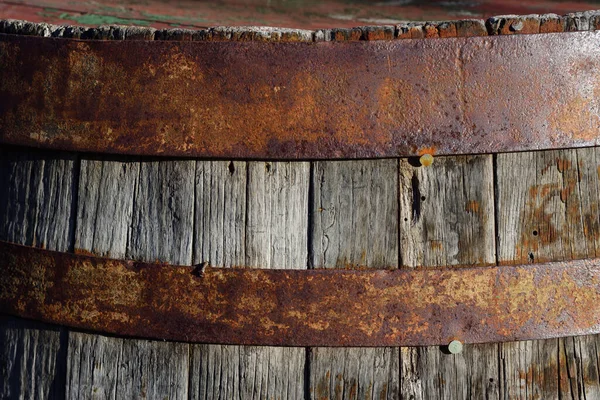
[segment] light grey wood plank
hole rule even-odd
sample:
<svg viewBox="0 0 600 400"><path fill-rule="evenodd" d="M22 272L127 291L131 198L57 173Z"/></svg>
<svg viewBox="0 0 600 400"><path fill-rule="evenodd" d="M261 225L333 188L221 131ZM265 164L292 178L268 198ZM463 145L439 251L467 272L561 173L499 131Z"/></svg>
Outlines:
<svg viewBox="0 0 600 400"><path fill-rule="evenodd" d="M76 200L73 189L77 173L78 162L73 155L41 152L7 147L3 147L0 152L0 239L17 243L60 251L68 251L73 249L72 241L74 225L73 204ZM39 323L33 323L14 318L1 318L0 323L0 398L31 399L62 398L64 394L67 336L66 330Z"/></svg>
<svg viewBox="0 0 600 400"><path fill-rule="evenodd" d="M148 161L140 162L136 159L115 159L108 157L101 160L85 158L82 162L79 191L78 224L76 234L77 250L115 258L133 258L137 260L192 264L191 246L194 211L194 191L195 161ZM81 399L109 397L113 398L154 398L187 399L188 393L189 345L185 344L118 338L91 334L71 332L69 339L69 364L67 386L68 397Z"/></svg>
<svg viewBox="0 0 600 400"><path fill-rule="evenodd" d="M415 167L406 159L401 159L400 170L400 227L401 257L403 266L413 268L419 266L431 267L449 265L494 264L495 259L494 208L493 185L493 168L491 156L479 157L466 157L436 157L433 164L428 167Z"/></svg>
<svg viewBox="0 0 600 400"><path fill-rule="evenodd" d="M253 267L287 269L306 269L308 254L307 246L308 224L308 209L309 163L272 162L260 163L251 161L248 165L248 196L246 238L246 266Z"/></svg>
<svg viewBox="0 0 600 400"><path fill-rule="evenodd" d="M600 197L598 169L600 165L596 148L504 154L497 155L498 196L498 256L500 263L520 263L593 257L598 257L600 245L599 207ZM503 365L503 376L524 376L522 386L535 388L542 398L595 398L599 389L595 337L579 337L545 341L532 341L521 344L502 344L501 354L510 354L514 347L523 348L526 353L541 353L534 357L526 358L522 363ZM505 399L521 389L509 386L508 381L502 392Z"/></svg>
<svg viewBox="0 0 600 400"><path fill-rule="evenodd" d="M195 234L194 263L208 262L212 265L225 267L238 266L243 266L245 262L246 210L246 191L247 173L246 162L208 161L198 161L196 169L195 194Z"/></svg>
<svg viewBox="0 0 600 400"><path fill-rule="evenodd" d="M189 345L182 343L174 343L139 340L128 340L123 342L117 381L117 398L124 399L188 399L189 351Z"/></svg>
<svg viewBox="0 0 600 400"><path fill-rule="evenodd" d="M77 219L75 237L75 247L78 252L90 252L96 255L120 259L125 258L133 217L134 198L139 177L140 163L135 159L121 160L105 156L99 159L83 157L79 177ZM70 331L69 336L69 344L66 395L70 399L117 398L123 394L122 388L118 387L117 379L121 362L120 358L123 351L123 344L127 339Z"/></svg>
<svg viewBox="0 0 600 400"><path fill-rule="evenodd" d="M357 266L366 266L370 268L381 268L398 267L398 231L397 172L397 160L367 160L358 161L315 162L314 178L312 183L314 187L314 201L312 207L312 256L311 260L313 268L341 268Z"/></svg>
<svg viewBox="0 0 600 400"><path fill-rule="evenodd" d="M401 263L404 268L427 267L450 265L495 264L493 167L492 156L464 156L460 157L436 157L432 165L425 167L412 160L400 159L399 175ZM494 344L480 345L466 345L462 353L454 355L443 352L439 347L401 348L401 394L403 398L428 399L498 398L498 346Z"/></svg>
<svg viewBox="0 0 600 400"><path fill-rule="evenodd" d="M398 160L367 160L363 161L331 161L315 162L312 182L314 193L311 209L312 235L310 264L316 268L350 268L362 265L371 268L396 268L398 264ZM399 394L399 348L312 348L310 360L310 398L327 399L397 398Z"/></svg>
<svg viewBox="0 0 600 400"><path fill-rule="evenodd" d="M503 399L547 399L557 398L558 386L557 363L557 339L547 340L528 341L500 344L500 365L502 380L500 380L500 392Z"/></svg>
<svg viewBox="0 0 600 400"><path fill-rule="evenodd" d="M141 163L139 181L136 190L132 229L129 240L127 255L134 259L139 259L151 262L156 261L168 262L181 265L187 265L191 263L192 257L192 246L194 210L195 161L168 161L146 161Z"/></svg>
<svg viewBox="0 0 600 400"><path fill-rule="evenodd" d="M94 334L89 334L71 331L68 338L69 342L68 348L66 394L66 399L113 399L118 398L117 378L119 369L123 339Z"/></svg>
<svg viewBox="0 0 600 400"><path fill-rule="evenodd" d="M141 162L133 209L133 223L128 242L127 257L149 262L156 261L184 265L191 265L194 212L195 161L166 161L145 161ZM128 340L123 343L123 350L117 385L123 388L122 398L157 398L188 399L189 345L184 343L171 343L155 341L136 341Z"/></svg>
<svg viewBox="0 0 600 400"><path fill-rule="evenodd" d="M198 163L196 177L196 190L195 263L209 261L211 265L228 267L238 265L266 268L306 268L307 260L308 208L309 163L285 163L207 161ZM304 399L304 388L305 352L303 348L285 348L246 346L194 345L192 349L190 393L192 399Z"/></svg>
<svg viewBox="0 0 600 400"><path fill-rule="evenodd" d="M107 156L100 159L82 158L78 191L79 195L75 240L75 249L91 252L97 255L120 259L125 258L128 239L131 233L133 214L133 203L139 174L140 164L133 159L120 161Z"/></svg>

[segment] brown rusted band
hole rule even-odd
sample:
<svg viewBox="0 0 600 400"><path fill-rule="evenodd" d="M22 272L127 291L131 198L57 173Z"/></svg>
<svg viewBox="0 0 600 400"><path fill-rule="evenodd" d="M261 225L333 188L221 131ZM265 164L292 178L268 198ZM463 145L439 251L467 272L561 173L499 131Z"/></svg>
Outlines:
<svg viewBox="0 0 600 400"><path fill-rule="evenodd" d="M423 153L446 154L485 153L590 146L600 143L600 31L547 34L456 38L304 43L141 41L85 41L0 34L0 143L89 152L219 158L276 159L324 159L411 156Z"/></svg>
<svg viewBox="0 0 600 400"><path fill-rule="evenodd" d="M600 333L600 259L513 266L415 270L287 270L200 268L131 262L53 252L0 242L0 312L80 328L128 336L195 342L261 345L311 346L382 346L446 344L455 339L468 343L491 342Z"/></svg>

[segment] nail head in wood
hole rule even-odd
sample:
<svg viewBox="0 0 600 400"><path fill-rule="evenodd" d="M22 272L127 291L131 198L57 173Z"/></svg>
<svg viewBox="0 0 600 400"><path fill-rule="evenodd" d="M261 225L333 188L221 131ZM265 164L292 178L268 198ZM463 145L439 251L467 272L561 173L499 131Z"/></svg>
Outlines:
<svg viewBox="0 0 600 400"><path fill-rule="evenodd" d="M456 354L461 353L463 348L463 344L459 341L458 340L454 340L450 342L448 346L448 351L452 354Z"/></svg>
<svg viewBox="0 0 600 400"><path fill-rule="evenodd" d="M433 156L430 154L423 154L419 159L421 165L426 167L431 165L433 162Z"/></svg>

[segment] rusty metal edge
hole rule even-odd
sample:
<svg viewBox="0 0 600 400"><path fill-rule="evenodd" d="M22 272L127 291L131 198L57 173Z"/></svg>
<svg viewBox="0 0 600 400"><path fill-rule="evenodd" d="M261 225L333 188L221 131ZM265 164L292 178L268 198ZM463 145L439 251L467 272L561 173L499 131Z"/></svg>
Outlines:
<svg viewBox="0 0 600 400"><path fill-rule="evenodd" d="M125 336L192 342L228 344L292 346L409 346L442 345L454 340L469 343L509 341L600 333L600 259L580 260L527 265L405 270L269 270L265 269L194 267L142 263L55 252L0 242L0 312L21 317L83 329Z"/></svg>
<svg viewBox="0 0 600 400"><path fill-rule="evenodd" d="M0 143L73 151L139 155L241 159L342 159L414 156L426 153L440 155L509 152L599 145L600 130L600 52L597 47L600 31L549 34L379 41L300 43L144 41L87 41L0 34Z"/></svg>

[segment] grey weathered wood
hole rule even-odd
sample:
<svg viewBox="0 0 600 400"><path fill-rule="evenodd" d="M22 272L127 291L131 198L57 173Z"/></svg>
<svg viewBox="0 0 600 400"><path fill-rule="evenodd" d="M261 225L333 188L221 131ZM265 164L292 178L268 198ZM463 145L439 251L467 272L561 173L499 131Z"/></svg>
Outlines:
<svg viewBox="0 0 600 400"><path fill-rule="evenodd" d="M401 264L404 268L427 267L462 264L494 264L495 258L493 168L492 156L437 157L431 166L424 167L411 160L400 159L399 175ZM444 353L437 347L401 348L402 398L430 399L498 398L498 365L496 344L466 346L462 353L454 355Z"/></svg>
<svg viewBox="0 0 600 400"><path fill-rule="evenodd" d="M362 161L329 161L315 162L313 179L314 197L311 211L312 215L312 239L311 265L315 268L343 268L357 266L366 266L370 268L396 268L398 264L398 239L397 160L366 160Z"/></svg>
<svg viewBox="0 0 600 400"><path fill-rule="evenodd" d="M598 344L599 339L598 335L585 336L559 339L559 347L558 360L560 376L560 398L587 399L600 399L599 364Z"/></svg>
<svg viewBox="0 0 600 400"><path fill-rule="evenodd" d="M145 161L141 163L133 208L133 223L128 242L127 257L145 261L157 261L186 265L191 265L194 212L194 203L195 161L168 161ZM123 344L123 351L118 378L119 388L123 388L123 398L145 397L153 398L188 399L189 345L182 343L172 343L153 341L142 341L126 340Z"/></svg>
<svg viewBox="0 0 600 400"><path fill-rule="evenodd" d="M438 157L430 167L416 167L411 165L407 159L400 160L400 243L402 266L409 268L420 266L428 267L449 265L494 264L495 259L494 207L493 186L493 168L491 156Z"/></svg>
<svg viewBox="0 0 600 400"><path fill-rule="evenodd" d="M0 234L0 239L17 243L61 251L71 251L74 225L73 204L75 200L74 187L78 164L75 156L58 153L48 153L12 148L1 148L0 153ZM14 318L1 318L0 323L0 398L33 399L64 398L64 376L66 357L66 330L39 323L33 323Z"/></svg>
<svg viewBox="0 0 600 400"><path fill-rule="evenodd" d="M309 163L287 163L198 161L196 176L196 214L194 263L209 261L211 265L227 267L241 265L265 268L307 268L308 204ZM247 346L194 345L192 349L190 388L191 399L302 399L304 395L305 352L303 348L283 348Z"/></svg>
<svg viewBox="0 0 600 400"><path fill-rule="evenodd" d="M141 163L139 181L136 190L132 228L129 240L127 255L134 259L168 262L183 265L191 265L192 257L192 244L194 215L195 171L195 161L146 161Z"/></svg>
<svg viewBox="0 0 600 400"><path fill-rule="evenodd" d="M131 234L133 215L133 203L139 176L140 164L133 159L129 161L120 161L106 157L102 159L90 159L84 157L81 161L81 166L78 190L78 198L77 219L75 237L75 248L101 256L119 259L125 258L127 248L128 238Z"/></svg>
<svg viewBox="0 0 600 400"><path fill-rule="evenodd" d="M312 233L310 265L316 268L345 268L359 266L374 268L396 268L398 264L398 207L397 160L367 160L363 161L315 161L312 182L314 193L311 206ZM317 399L397 398L399 393L399 348L312 348L310 360L310 396Z"/></svg>
<svg viewBox="0 0 600 400"><path fill-rule="evenodd" d="M77 213L76 246L78 250L116 258L131 258L147 261L157 261L191 265L192 232L194 215L194 189L195 161L156 161L138 162L134 160L97 160L85 158L82 162L79 189L79 204ZM188 390L189 348L188 344L117 338L91 334L71 332L69 338L69 366L67 374L67 397L72 398L155 398L186 399Z"/></svg>
<svg viewBox="0 0 600 400"><path fill-rule="evenodd" d="M556 356L557 339L550 340L526 341L500 344L500 369L501 373L500 388L501 398L506 399L558 399L558 391L557 358Z"/></svg>
<svg viewBox="0 0 600 400"><path fill-rule="evenodd" d="M117 383L120 355L122 348L123 339L93 334L89 334L70 331L68 339L67 374L66 385L66 399L88 399L92 398L113 399L118 398L117 394L119 389Z"/></svg>
<svg viewBox="0 0 600 400"><path fill-rule="evenodd" d="M75 156L59 153L49 153L12 149L5 149L1 155L2 190L0 192L0 234L3 240L60 251L69 251L73 246L74 215L72 215L72 204L75 200L74 189L77 164Z"/></svg>
<svg viewBox="0 0 600 400"><path fill-rule="evenodd" d="M101 160L84 157L81 161L81 165L78 189L78 202L75 241L75 250L118 259L125 259L132 223L134 198L139 177L140 163L133 161ZM119 374L120 359L125 339L70 331L67 376L67 398L85 399L90 398L116 398L123 395L123 390L118 385L117 379Z"/></svg>
<svg viewBox="0 0 600 400"><path fill-rule="evenodd" d="M599 164L598 149L586 149L507 154L497 155L498 203L498 258L501 263L536 262L591 257L597 257L600 249L600 213ZM543 341L532 341L518 344L512 343L501 344L501 354L509 354L519 351L526 354L518 363L503 363L502 375L509 377L521 376L521 388L530 388L542 398L594 398L598 396L599 387L595 336ZM502 397L507 398L523 389L509 386L511 382L506 382Z"/></svg>

